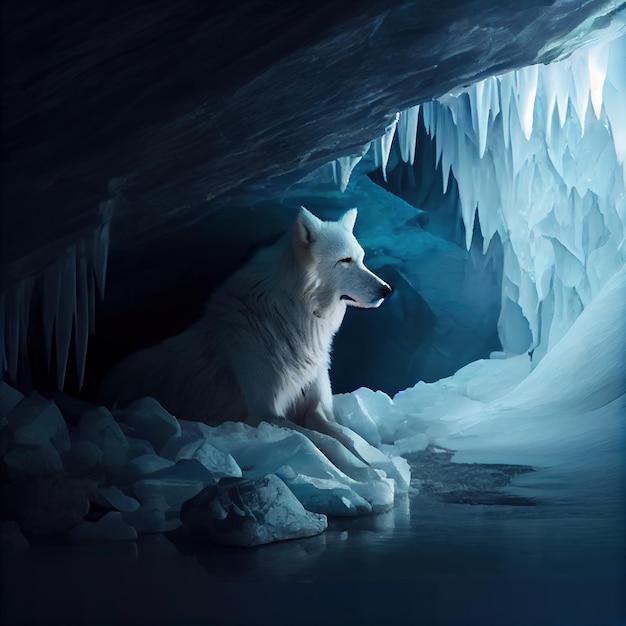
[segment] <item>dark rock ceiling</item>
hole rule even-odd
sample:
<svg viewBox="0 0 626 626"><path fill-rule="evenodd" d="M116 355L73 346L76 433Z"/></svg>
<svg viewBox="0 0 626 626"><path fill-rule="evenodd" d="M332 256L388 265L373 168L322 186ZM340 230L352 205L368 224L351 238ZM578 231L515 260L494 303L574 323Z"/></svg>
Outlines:
<svg viewBox="0 0 626 626"><path fill-rule="evenodd" d="M123 198L115 210L113 247L131 246L166 229L172 218L211 210L211 201L230 196L251 183L296 177L379 136L394 112L495 72L555 58L590 29L605 25L622 4L606 0L570 1L528 0L524 2L485 0L300 2L224 1L7 1L2 2L2 287L38 271L101 221L98 205L113 193Z"/></svg>

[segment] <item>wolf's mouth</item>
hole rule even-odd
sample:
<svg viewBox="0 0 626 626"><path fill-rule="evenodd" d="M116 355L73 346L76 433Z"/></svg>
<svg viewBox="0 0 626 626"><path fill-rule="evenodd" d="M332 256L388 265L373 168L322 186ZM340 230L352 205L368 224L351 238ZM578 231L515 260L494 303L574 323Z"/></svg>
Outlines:
<svg viewBox="0 0 626 626"><path fill-rule="evenodd" d="M356 300L350 296L344 294L339 298L342 300L350 301L356 303L354 304L358 304Z"/></svg>

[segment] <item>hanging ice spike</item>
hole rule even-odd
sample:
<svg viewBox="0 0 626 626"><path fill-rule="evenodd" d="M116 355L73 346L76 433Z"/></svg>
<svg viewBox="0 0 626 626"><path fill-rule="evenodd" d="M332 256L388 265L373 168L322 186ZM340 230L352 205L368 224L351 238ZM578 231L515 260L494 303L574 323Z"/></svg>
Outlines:
<svg viewBox="0 0 626 626"><path fill-rule="evenodd" d="M109 223L113 206L111 200L101 204L101 212L104 222L97 228L92 236L70 247L63 256L43 270L38 276L24 278L0 295L0 376L6 372L13 381L17 382L18 375L30 376L28 368L28 356L29 328L31 324L31 308L39 307L41 311L43 346L37 346L44 354L48 368L52 366L53 336L57 384L61 390L65 383L71 343L74 339L74 354L79 388L83 384L88 338L95 330L96 289L104 296L109 240Z"/></svg>
<svg viewBox="0 0 626 626"><path fill-rule="evenodd" d="M547 66L532 66L487 79L462 91L420 105L425 130L435 141L435 163L441 164L443 193L448 189L449 177L454 176L459 192L459 209L465 228L467 249L471 247L477 212L485 251L497 232L505 254L502 299L501 337L505 350L511 348L507 341L527 327L528 349L534 348L538 358L557 342L614 271L626 262L626 249L619 234L626 231L626 206L625 199L626 157L626 77L623 64L626 35L590 48L578 50L571 57ZM400 159L411 163L409 112L401 112L397 128ZM377 160L386 181L387 154L379 154ZM388 145L390 133L373 145ZM491 132L499 123L502 132Z"/></svg>

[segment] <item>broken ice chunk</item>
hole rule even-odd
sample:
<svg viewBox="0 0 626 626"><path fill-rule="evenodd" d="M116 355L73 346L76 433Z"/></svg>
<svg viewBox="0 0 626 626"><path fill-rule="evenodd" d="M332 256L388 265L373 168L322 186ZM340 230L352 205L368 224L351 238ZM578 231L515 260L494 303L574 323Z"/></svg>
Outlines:
<svg viewBox="0 0 626 626"><path fill-rule="evenodd" d="M160 478L145 478L134 483L133 487L133 491L142 504L155 498L160 498L167 503L167 506L174 511L180 511L183 503L198 494L205 486L202 481L168 479Z"/></svg>
<svg viewBox="0 0 626 626"><path fill-rule="evenodd" d="M150 442L144 439L127 436L127 440L129 444L129 450L128 448L127 458L131 460L139 456L147 454L155 454L154 448ZM160 455L166 458L170 458L162 454Z"/></svg>
<svg viewBox="0 0 626 626"><path fill-rule="evenodd" d="M4 457L4 462L10 477L17 480L23 478L37 476L45 476L63 473L63 463L57 451L51 443L47 441L40 445L21 445L7 453Z"/></svg>
<svg viewBox="0 0 626 626"><path fill-rule="evenodd" d="M124 468L123 472L123 479L120 474L118 480L129 483L135 481L141 477L175 465L172 461L163 458L155 454L144 454L129 461Z"/></svg>
<svg viewBox="0 0 626 626"><path fill-rule="evenodd" d="M139 534L143 534L168 532L177 528L181 525L179 515L177 511L172 511L165 498L159 495L151 495L143 497L140 507L136 511L123 512L122 516L125 522L133 526Z"/></svg>
<svg viewBox="0 0 626 626"><path fill-rule="evenodd" d="M154 478L175 480L185 482L200 482L205 485L217 483L219 478L214 475L201 463L196 459L180 459L176 464L158 471L150 475L150 478Z"/></svg>
<svg viewBox="0 0 626 626"><path fill-rule="evenodd" d="M103 454L101 449L93 441L79 440L74 440L69 451L64 457L64 464L67 471L72 475L78 477L83 477L87 476L96 478L92 475L101 468Z"/></svg>
<svg viewBox="0 0 626 626"><path fill-rule="evenodd" d="M345 485L368 502L374 512L383 511L392 506L394 498L394 481L385 477L384 473L363 463L338 441L330 437L314 431L307 431L307 435L293 430L265 423L256 428L243 424L228 423L214 428L205 427L213 443L221 449L230 451L243 471L246 478L253 479L280 472L283 476L287 467L297 475L322 479L334 479Z"/></svg>
<svg viewBox="0 0 626 626"><path fill-rule="evenodd" d="M372 419L378 428L381 439L385 441L390 429L393 431L394 401L382 391L374 391L365 387L361 387L351 394L357 399L362 411Z"/></svg>
<svg viewBox="0 0 626 626"><path fill-rule="evenodd" d="M401 493L407 493L410 480L410 472L408 469L408 465L399 470L399 464L395 463L384 453L380 450L370 445L355 433L344 427L341 427L346 437L350 439L354 448L364 460L368 463L371 468L384 471L387 477L394 480L396 490Z"/></svg>
<svg viewBox="0 0 626 626"><path fill-rule="evenodd" d="M136 499L126 495L116 486L109 487L101 487L98 492L104 497L109 504L119 511L136 511L139 507L139 503Z"/></svg>
<svg viewBox="0 0 626 626"><path fill-rule="evenodd" d="M188 444L202 440L202 435L197 431L195 430L191 432L183 431L180 435L172 437L163 447L160 452L161 456L170 460L175 461L180 450L186 447Z"/></svg>
<svg viewBox="0 0 626 626"><path fill-rule="evenodd" d="M372 507L369 502L360 496L347 485L332 478L325 479L297 474L289 467L283 467L276 472L307 510L312 512L335 516L350 516L366 514L372 512Z"/></svg>
<svg viewBox="0 0 626 626"><path fill-rule="evenodd" d="M134 402L125 409L122 421L134 428L136 437L146 439L151 442L158 454L168 440L175 436L180 435L181 431L180 425L174 416L167 412L155 398L145 397Z"/></svg>
<svg viewBox="0 0 626 626"><path fill-rule="evenodd" d="M186 528L192 536L222 544L249 547L290 539L313 536L323 532L327 526L326 516L307 511L280 478L271 474L252 481L244 481L228 486L216 486L208 487L184 505L181 518Z"/></svg>
<svg viewBox="0 0 626 626"><path fill-rule="evenodd" d="M116 511L111 511L96 522L84 522L70 529L68 533L69 541L80 542L126 541L137 539L137 532L135 528L124 521L121 513Z"/></svg>
<svg viewBox="0 0 626 626"><path fill-rule="evenodd" d="M107 469L119 469L126 461L129 444L124 434L110 412L105 407L99 407L94 410L85 412L81 417L79 424L78 432L81 438L96 443L102 451L103 457L103 462Z"/></svg>
<svg viewBox="0 0 626 626"><path fill-rule="evenodd" d="M369 443L374 446L379 446L381 442L380 434L376 423L368 413L356 395L351 393L333 395L333 412L337 421L344 426L349 428L358 434Z"/></svg>
<svg viewBox="0 0 626 626"><path fill-rule="evenodd" d="M189 442L179 449L175 457L176 461L184 459L196 459L214 475L218 479L224 477L233 477L238 478L242 476L242 471L231 455L217 448L206 439L202 439Z"/></svg>
<svg viewBox="0 0 626 626"><path fill-rule="evenodd" d="M37 446L50 441L61 455L70 449L69 433L64 419L54 402L47 400L35 391L33 391L13 408L8 417L8 428L16 444Z"/></svg>
<svg viewBox="0 0 626 626"><path fill-rule="evenodd" d="M429 441L428 435L424 433L416 433L415 435L411 435L397 440L392 447L396 454L403 455L423 451L428 447Z"/></svg>

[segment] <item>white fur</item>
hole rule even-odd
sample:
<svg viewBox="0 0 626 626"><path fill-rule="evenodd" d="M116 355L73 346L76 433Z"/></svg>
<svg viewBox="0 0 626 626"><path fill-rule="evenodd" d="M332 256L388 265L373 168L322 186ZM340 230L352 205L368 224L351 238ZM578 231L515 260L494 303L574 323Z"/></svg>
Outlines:
<svg viewBox="0 0 626 626"><path fill-rule="evenodd" d="M201 319L184 332L154 347L135 353L115 367L104 382L100 397L105 403L123 406L140 397L153 396L175 416L213 425L227 421L246 421L252 425L264 420L289 419L295 423L329 433L328 420L332 421L332 392L328 374L333 336L341 325L347 305L369 308L378 306L392 289L363 265L363 250L352 233L357 211L352 208L338 222L324 222L302 208L292 229L272 246L259 250L249 263L230 277L209 299Z"/></svg>

